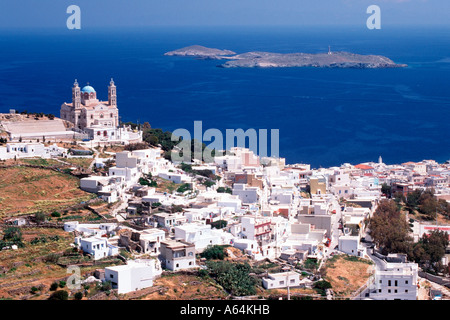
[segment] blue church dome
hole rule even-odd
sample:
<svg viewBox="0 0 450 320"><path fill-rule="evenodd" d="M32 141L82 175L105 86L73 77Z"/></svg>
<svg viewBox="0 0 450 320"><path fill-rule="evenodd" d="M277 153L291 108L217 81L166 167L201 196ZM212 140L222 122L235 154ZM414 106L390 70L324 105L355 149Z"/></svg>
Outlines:
<svg viewBox="0 0 450 320"><path fill-rule="evenodd" d="M84 86L81 90L81 92L95 93L95 89L91 86L87 85L88 86Z"/></svg>

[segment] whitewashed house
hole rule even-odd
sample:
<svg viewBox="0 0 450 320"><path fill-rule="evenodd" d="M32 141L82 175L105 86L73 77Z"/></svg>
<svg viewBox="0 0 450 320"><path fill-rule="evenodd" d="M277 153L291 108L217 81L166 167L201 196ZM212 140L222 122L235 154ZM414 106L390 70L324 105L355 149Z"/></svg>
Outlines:
<svg viewBox="0 0 450 320"><path fill-rule="evenodd" d="M13 158L42 157L42 158L46 157L46 153L44 145L41 143L22 143L7 143L5 147L0 147L0 160L13 159Z"/></svg>
<svg viewBox="0 0 450 320"><path fill-rule="evenodd" d="M230 243L229 239L224 239L224 235L223 231L219 230L212 229L211 225L207 224L195 223L188 223L181 225L174 228L175 239L180 239L186 242L194 244L196 252L199 253L203 251L208 246L228 244ZM229 237L232 237L231 233Z"/></svg>
<svg viewBox="0 0 450 320"><path fill-rule="evenodd" d="M277 289L289 287L295 287L300 285L300 274L293 271L283 272L270 274L270 272L267 277L262 278L262 284L265 289Z"/></svg>
<svg viewBox="0 0 450 320"><path fill-rule="evenodd" d="M88 238L76 238L75 242L78 244L80 249L84 252L88 254L92 255L93 259L98 260L110 256L119 255L119 248L108 243L107 239L103 238L93 237Z"/></svg>
<svg viewBox="0 0 450 320"><path fill-rule="evenodd" d="M98 194L100 198L109 203L117 202L122 194L122 190L121 186L125 178L121 176L106 177L104 176L91 176L80 179L80 189L89 192Z"/></svg>
<svg viewBox="0 0 450 320"><path fill-rule="evenodd" d="M417 300L418 292L418 265L415 263L386 263L386 270L376 270L374 284L375 289L370 292L370 298L376 300Z"/></svg>
<svg viewBox="0 0 450 320"><path fill-rule="evenodd" d="M168 269L174 271L185 269L197 268L198 266L195 259L195 245L190 243L185 242L181 240L169 240L165 239L167 240L161 242L161 246L160 249L161 253L159 257L161 261L163 266Z"/></svg>
<svg viewBox="0 0 450 320"><path fill-rule="evenodd" d="M144 253L148 253L151 255L156 255L156 256L160 254L160 243L166 239L164 230L155 228L149 228L151 229L146 229L140 232L139 241L140 246L141 246Z"/></svg>
<svg viewBox="0 0 450 320"><path fill-rule="evenodd" d="M363 247L360 246L360 240L359 236L340 236L338 245L339 251L341 251L347 254L355 256L364 256L365 251Z"/></svg>
<svg viewBox="0 0 450 320"><path fill-rule="evenodd" d="M119 294L123 294L153 286L154 279L162 275L162 270L160 262L158 259L141 259L139 260L129 260L126 265L114 266L105 268L105 281L110 281L113 289L117 289Z"/></svg>
<svg viewBox="0 0 450 320"><path fill-rule="evenodd" d="M233 195L237 195L244 205L245 204L253 204L258 202L259 198L260 192L258 187L249 187L245 184L243 184L235 183L233 187L232 192Z"/></svg>

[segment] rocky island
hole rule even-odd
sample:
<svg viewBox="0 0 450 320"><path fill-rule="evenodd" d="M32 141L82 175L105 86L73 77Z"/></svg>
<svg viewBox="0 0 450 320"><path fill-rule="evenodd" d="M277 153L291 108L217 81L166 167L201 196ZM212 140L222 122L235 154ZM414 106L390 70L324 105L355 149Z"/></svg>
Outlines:
<svg viewBox="0 0 450 320"><path fill-rule="evenodd" d="M229 60L217 67L226 68L234 68L238 67L253 68L257 67L261 68L278 67L309 67L332 68L392 68L407 67L407 64L398 64L386 57L378 55L363 55L346 52L330 52L313 54L307 53L292 53L250 52L240 54L236 54L229 50L212 49L200 46L192 46L165 53L165 55L172 56L191 56L202 59Z"/></svg>
<svg viewBox="0 0 450 320"><path fill-rule="evenodd" d="M193 45L165 53L164 55L169 56L187 56L194 57L202 59L202 58L215 59L221 59L222 56L231 55L235 55L236 53L232 51L228 50L224 50L212 48L208 48L203 46L197 45Z"/></svg>

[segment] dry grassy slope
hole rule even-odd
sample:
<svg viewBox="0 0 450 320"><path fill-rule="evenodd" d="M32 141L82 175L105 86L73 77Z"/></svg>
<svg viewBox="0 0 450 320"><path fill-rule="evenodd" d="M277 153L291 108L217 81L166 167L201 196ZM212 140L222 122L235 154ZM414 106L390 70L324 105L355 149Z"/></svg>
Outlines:
<svg viewBox="0 0 450 320"><path fill-rule="evenodd" d="M79 181L76 177L46 169L42 169L25 167L13 167L9 168L0 168L0 219L6 215L16 215L33 212L40 210L49 211L76 204L91 198L92 194L86 192L79 189Z"/></svg>
<svg viewBox="0 0 450 320"><path fill-rule="evenodd" d="M337 255L327 261L322 271L324 278L331 283L332 289L336 295L341 296L348 297L366 283L373 269L373 265L367 260L349 256L344 254Z"/></svg>
<svg viewBox="0 0 450 320"><path fill-rule="evenodd" d="M72 248L69 244L73 243L73 234L60 229L50 228L21 228L25 247L14 250L4 250L0 251L0 298L19 300L22 299L36 299L38 300L47 299L52 292L49 289L51 284L66 278L71 275L66 268L59 266L52 262L46 262L45 257L52 253L61 253ZM99 268L105 267L97 262L97 265L81 267L81 276L84 277L89 273ZM35 238L56 236L60 237L58 241L49 240L45 243L31 244L30 241ZM40 289L37 294L32 294L31 289L33 286ZM66 286L63 290L68 290Z"/></svg>
<svg viewBox="0 0 450 320"><path fill-rule="evenodd" d="M210 299L214 300L226 298L228 295L219 286L215 284L213 280L204 279L194 275L175 274L175 275L164 276L154 281L154 287L158 287L158 290L147 295L139 297L144 300L190 300L195 299L206 300ZM132 296L125 296L125 300L128 297L133 297Z"/></svg>
<svg viewBox="0 0 450 320"><path fill-rule="evenodd" d="M29 295L31 287L44 287L43 292L47 292L50 284L56 280L67 276L66 270L56 265L43 262L42 258L51 253L61 252L67 249L73 241L73 235L58 229L50 229L34 228L32 229L22 229L22 231L25 247L17 250L4 250L0 251L0 268L7 273L0 275L0 298L6 298L19 299L24 295ZM47 236L55 236L56 234L60 237L60 241L50 241L44 244L32 245L28 242L36 237ZM34 298L45 297L43 295Z"/></svg>

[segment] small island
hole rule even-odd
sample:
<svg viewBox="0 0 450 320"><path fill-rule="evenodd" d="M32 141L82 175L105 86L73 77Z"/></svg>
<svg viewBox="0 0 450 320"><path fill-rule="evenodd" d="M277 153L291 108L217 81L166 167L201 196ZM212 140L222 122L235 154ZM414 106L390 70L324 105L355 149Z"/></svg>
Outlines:
<svg viewBox="0 0 450 320"><path fill-rule="evenodd" d="M332 52L330 49L329 52L312 54L308 53L291 53L251 52L236 54L233 51L208 48L196 45L165 53L165 55L172 56L189 56L201 59L229 60L217 67L226 68L263 68L286 67L307 67L330 68L358 68L362 69L385 68L394 68L407 67L407 64L398 64L386 57L378 55L364 55L347 52Z"/></svg>
<svg viewBox="0 0 450 320"><path fill-rule="evenodd" d="M208 48L203 46L197 45L193 45L165 53L164 55L169 56L189 56L198 58L203 59L207 58L210 59L221 59L222 56L235 55L236 53L232 51L228 50L224 50L212 48Z"/></svg>

